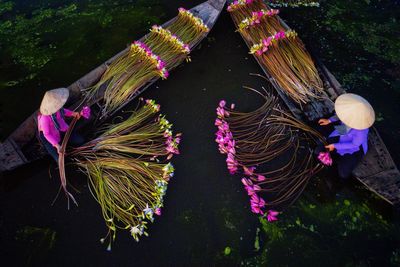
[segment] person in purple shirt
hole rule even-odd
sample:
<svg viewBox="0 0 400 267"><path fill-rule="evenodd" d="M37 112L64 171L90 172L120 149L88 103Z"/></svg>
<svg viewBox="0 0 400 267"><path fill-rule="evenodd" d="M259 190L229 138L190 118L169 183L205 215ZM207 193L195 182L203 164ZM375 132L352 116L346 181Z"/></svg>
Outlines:
<svg viewBox="0 0 400 267"><path fill-rule="evenodd" d="M65 117L79 117L83 114L63 108L69 97L69 90L66 88L58 88L46 92L42 100L37 117L37 123L40 141L47 151L57 163L63 134L68 130L69 126L65 121ZM77 146L81 145L84 141L83 137L74 132L73 131L69 140L71 144Z"/></svg>
<svg viewBox="0 0 400 267"><path fill-rule="evenodd" d="M319 125L331 128L331 130L327 140L329 144L325 146L325 149L333 153L333 157L337 164L339 177L343 179L348 178L354 169L356 167L368 150L368 135L369 129L373 124L375 120L375 114L373 108L365 99L358 95L348 93L338 97L335 102L335 110L336 114L328 119L323 118L318 121Z"/></svg>

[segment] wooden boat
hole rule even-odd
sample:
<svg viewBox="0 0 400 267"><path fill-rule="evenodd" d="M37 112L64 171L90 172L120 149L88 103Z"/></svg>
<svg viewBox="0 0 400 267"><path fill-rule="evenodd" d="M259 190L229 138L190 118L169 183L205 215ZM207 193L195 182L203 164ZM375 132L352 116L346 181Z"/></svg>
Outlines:
<svg viewBox="0 0 400 267"><path fill-rule="evenodd" d="M29 117L2 143L0 143L0 172L13 170L18 167L43 157L46 153L40 145L36 136L37 130L36 118L37 116L37 110ZM99 81L102 75L113 61L130 48L127 48L105 62L69 86L70 96L71 101L73 107L79 105L83 99L82 90L94 85ZM188 10L194 15L202 19L204 23L211 30L220 14L225 4L226 0L208 0ZM137 97L141 93L158 80L158 76L150 81L136 92L133 98ZM103 98L104 90L98 90L101 92L96 95L94 100L88 104L92 106L99 102ZM192 50L207 36L206 32L197 43L191 45L190 49ZM175 20L174 18L160 26L165 28ZM139 40L142 41L146 38L146 35Z"/></svg>
<svg viewBox="0 0 400 267"><path fill-rule="evenodd" d="M354 177L357 179L369 189L394 206L400 207L400 173L393 160L388 150L375 127L371 127L369 134L369 150L360 163L353 172ZM315 99L307 104L300 107L296 102L286 95L283 90L263 66L258 57L254 55L254 57L273 86L278 94L283 100L294 116L306 122L312 122L320 118L325 118L331 115L334 111L334 102L337 97L346 92L334 76L322 63L318 58L313 57L322 80L324 84L324 100L319 100ZM290 30L290 27L278 16L280 23L286 30ZM242 35L246 44L249 48L253 45ZM234 1L228 0L228 5Z"/></svg>

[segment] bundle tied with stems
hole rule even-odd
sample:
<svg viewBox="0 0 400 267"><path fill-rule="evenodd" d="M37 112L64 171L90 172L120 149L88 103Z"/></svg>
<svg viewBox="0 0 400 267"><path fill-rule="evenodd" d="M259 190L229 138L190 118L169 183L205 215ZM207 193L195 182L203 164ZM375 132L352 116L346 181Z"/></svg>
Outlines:
<svg viewBox="0 0 400 267"><path fill-rule="evenodd" d="M235 111L233 103L229 108L224 100L221 100L217 109L217 117L215 124L218 128L216 139L221 154L225 154L228 169L231 174L243 174L242 182L250 198L252 212L268 217L269 222L276 220L277 212L272 208L281 208L294 202L305 188L310 178L322 169L323 165L316 160L310 147L326 142L324 137L313 129L292 116L279 106L277 98L267 93L262 94L257 91L265 101L262 106L253 111L247 112Z"/></svg>
<svg viewBox="0 0 400 267"><path fill-rule="evenodd" d="M108 228L108 233L106 237L110 237L109 249L111 249L111 241L115 240L117 229L129 229L134 240L139 241L139 237L147 234L146 230L148 221L153 222L154 215L161 215L161 210L169 179L173 176L174 168L169 161L174 154L179 154L178 146L180 141L180 134L174 135L171 130L172 126L165 117L159 114L159 106L153 100L147 100L144 105L132 113L129 118L117 124L105 127L99 136L80 147L73 150L70 155L83 172L88 176L91 192L101 207L103 216Z"/></svg>
<svg viewBox="0 0 400 267"><path fill-rule="evenodd" d="M323 84L313 61L302 42L294 31L288 30L282 25L277 15L279 11L269 8L262 0L254 0L240 5L231 4L228 8L236 26L251 48L250 53L255 54L262 65L284 92L299 104L304 104L315 98L322 98Z"/></svg>
<svg viewBox="0 0 400 267"><path fill-rule="evenodd" d="M186 59L189 61L188 55L190 51L203 37L209 30L201 19L193 15L190 11L180 8L178 16L164 29L162 26L155 25L151 28L150 33L145 36L142 41L134 41L131 46L114 60L109 66L98 82L92 87L85 91L87 102L93 101L101 95L104 89L104 104L102 112L102 117L107 117L112 114L132 99L137 94L138 90L147 84L161 77L164 79L168 78L169 73L168 71L176 67Z"/></svg>

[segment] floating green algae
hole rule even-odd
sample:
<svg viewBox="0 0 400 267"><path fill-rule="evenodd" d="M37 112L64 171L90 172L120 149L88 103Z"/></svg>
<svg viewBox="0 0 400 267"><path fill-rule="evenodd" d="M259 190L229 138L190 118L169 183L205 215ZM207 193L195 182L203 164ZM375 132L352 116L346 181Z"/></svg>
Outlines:
<svg viewBox="0 0 400 267"><path fill-rule="evenodd" d="M64 5L55 7L45 3L32 5L32 10L23 10L11 1L0 3L0 38L2 42L0 53L5 56L0 67L5 68L15 65L29 73L42 73L62 64L71 65L86 65L85 62L93 62L93 54L99 63L110 57L116 52L123 49L125 44L133 40L148 27L155 23L160 23L164 13L156 0L147 1L140 0L136 1L114 1L110 4L106 1L70 1ZM101 42L101 47L97 44Z"/></svg>
<svg viewBox="0 0 400 267"><path fill-rule="evenodd" d="M386 266L398 260L398 251L393 251L393 247L400 242L400 228L396 224L390 223L377 212L370 208L367 202L353 202L348 199L340 199L327 203L320 203L312 199L303 198L280 216L280 220L275 223L270 223L264 218L260 218L264 237L266 241L264 246L260 249L261 253L255 257L246 260L243 265L250 266L293 266L294 261L296 266L319 266L323 263L327 266L378 266L375 264L383 264L380 266Z"/></svg>
<svg viewBox="0 0 400 267"><path fill-rule="evenodd" d="M40 261L44 259L52 249L56 243L56 239L57 235L55 231L49 228L42 228L30 226L25 226L17 231L15 238L16 240L22 248L22 256L24 257L24 261L28 266L33 262Z"/></svg>

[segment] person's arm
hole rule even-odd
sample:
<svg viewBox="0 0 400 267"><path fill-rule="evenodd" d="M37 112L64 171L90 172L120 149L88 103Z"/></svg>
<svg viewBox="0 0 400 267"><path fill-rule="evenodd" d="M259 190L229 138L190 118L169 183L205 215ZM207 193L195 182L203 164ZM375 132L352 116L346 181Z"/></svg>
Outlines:
<svg viewBox="0 0 400 267"><path fill-rule="evenodd" d="M365 140L365 138L368 136L363 132L365 131L356 131L351 141L349 142L342 142L334 143L334 147L339 150L348 149L359 148L360 144L361 146Z"/></svg>
<svg viewBox="0 0 400 267"><path fill-rule="evenodd" d="M75 117L81 115L77 112L75 112L68 109L64 108L64 115L67 117Z"/></svg>
<svg viewBox="0 0 400 267"><path fill-rule="evenodd" d="M332 123L338 121L339 121L339 119L336 114L335 115L329 118L328 120Z"/></svg>
<svg viewBox="0 0 400 267"><path fill-rule="evenodd" d="M39 120L40 126L41 131L42 131L44 136L48 142L52 144L54 147L58 148L59 146L58 142L55 137L51 133L51 126L49 118L42 116L41 117Z"/></svg>

